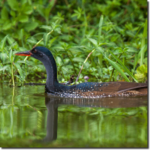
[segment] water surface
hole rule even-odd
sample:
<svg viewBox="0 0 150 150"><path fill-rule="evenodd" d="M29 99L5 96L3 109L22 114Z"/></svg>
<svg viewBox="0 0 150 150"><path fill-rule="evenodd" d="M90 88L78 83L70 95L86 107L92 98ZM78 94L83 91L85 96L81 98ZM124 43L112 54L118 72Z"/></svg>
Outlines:
<svg viewBox="0 0 150 150"><path fill-rule="evenodd" d="M0 147L147 147L147 97L115 97L95 99L80 99L62 98L51 95L47 96L44 93L44 86L34 86L10 87L6 84L0 84Z"/></svg>

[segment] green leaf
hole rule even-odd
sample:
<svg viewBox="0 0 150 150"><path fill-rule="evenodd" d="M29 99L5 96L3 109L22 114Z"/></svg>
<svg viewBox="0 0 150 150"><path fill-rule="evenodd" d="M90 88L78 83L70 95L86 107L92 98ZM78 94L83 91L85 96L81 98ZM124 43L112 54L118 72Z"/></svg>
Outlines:
<svg viewBox="0 0 150 150"><path fill-rule="evenodd" d="M144 57L144 55L147 49L147 44L146 46L147 38L147 19L146 19L144 27L143 35L142 36L141 47L141 51L139 53L139 57L141 58L140 61L140 65L144 64L143 63Z"/></svg>
<svg viewBox="0 0 150 150"><path fill-rule="evenodd" d="M0 67L0 71L5 71L6 70L8 66L2 66L4 67Z"/></svg>
<svg viewBox="0 0 150 150"><path fill-rule="evenodd" d="M143 63L147 66L148 61L146 56L143 61Z"/></svg>
<svg viewBox="0 0 150 150"><path fill-rule="evenodd" d="M13 62L14 58L12 54L12 48L9 53L9 58L10 62Z"/></svg>
<svg viewBox="0 0 150 150"><path fill-rule="evenodd" d="M62 63L62 61L60 57L58 55L56 58L57 65L58 63L59 67Z"/></svg>
<svg viewBox="0 0 150 150"><path fill-rule="evenodd" d="M28 42L32 44L36 44L38 42L32 37L26 40L28 41Z"/></svg>
<svg viewBox="0 0 150 150"><path fill-rule="evenodd" d="M16 15L15 11L11 10L10 13L11 16L15 17Z"/></svg>
<svg viewBox="0 0 150 150"><path fill-rule="evenodd" d="M26 22L28 22L28 18L29 20L28 15L22 15L19 17L19 21L23 23Z"/></svg>
<svg viewBox="0 0 150 150"><path fill-rule="evenodd" d="M79 57L71 59L76 62L84 62L84 59Z"/></svg>
<svg viewBox="0 0 150 150"><path fill-rule="evenodd" d="M7 59L7 54L5 53L0 53L0 58L3 64L4 62L5 64L5 60Z"/></svg>
<svg viewBox="0 0 150 150"><path fill-rule="evenodd" d="M119 62L121 66L133 79L137 82L136 78L134 76L123 63L120 59L118 59L108 48L108 50L115 59L115 60Z"/></svg>
<svg viewBox="0 0 150 150"><path fill-rule="evenodd" d="M58 38L59 37L55 37L51 39L50 39L49 43L49 47L51 47L51 46Z"/></svg>
<svg viewBox="0 0 150 150"><path fill-rule="evenodd" d="M49 36L46 32L43 36L44 47L45 46L46 48L49 38L50 38L50 34Z"/></svg>
<svg viewBox="0 0 150 150"><path fill-rule="evenodd" d="M88 38L89 41L96 46L97 46L97 40L90 38Z"/></svg>
<svg viewBox="0 0 150 150"><path fill-rule="evenodd" d="M77 10L74 10L74 14L71 16L74 17L76 16L78 19L82 16L83 12L81 8L79 6Z"/></svg>
<svg viewBox="0 0 150 150"><path fill-rule="evenodd" d="M141 49L138 55L140 59L140 65L144 64L143 63L144 57L144 55L147 50L147 45L144 45Z"/></svg>
<svg viewBox="0 0 150 150"><path fill-rule="evenodd" d="M39 9L40 14L47 20L45 21L48 21L50 13L51 10L55 3L55 0L51 0L48 4L47 2L46 8L42 8L44 7L40 8L43 10L40 11Z"/></svg>
<svg viewBox="0 0 150 150"><path fill-rule="evenodd" d="M7 35L7 40L10 45L14 43L15 41L12 37L8 36Z"/></svg>
<svg viewBox="0 0 150 150"><path fill-rule="evenodd" d="M33 11L33 9L31 5L26 6L26 4L23 10L24 14L28 14L28 15L32 13Z"/></svg>
<svg viewBox="0 0 150 150"><path fill-rule="evenodd" d="M34 30L38 27L38 23L36 22L28 22L30 23L26 23L25 26L25 30L29 31L27 32Z"/></svg>
<svg viewBox="0 0 150 150"><path fill-rule="evenodd" d="M8 12L6 8L7 7L3 7L1 11L1 17L3 20L7 20L8 18Z"/></svg>
<svg viewBox="0 0 150 150"><path fill-rule="evenodd" d="M135 70L135 68L138 62L138 54L135 54L133 67L133 70Z"/></svg>
<svg viewBox="0 0 150 150"><path fill-rule="evenodd" d="M23 39L24 31L24 29L20 29L18 32L19 37L17 38L22 39Z"/></svg>
<svg viewBox="0 0 150 150"><path fill-rule="evenodd" d="M3 30L7 30L11 28L12 26L12 22L11 24L10 20L6 20L8 21L5 21L2 27Z"/></svg>
<svg viewBox="0 0 150 150"><path fill-rule="evenodd" d="M101 32L102 28L103 20L103 15L101 15L99 23L98 36L98 43L100 43Z"/></svg>
<svg viewBox="0 0 150 150"><path fill-rule="evenodd" d="M50 30L48 31L52 30L52 27L51 26L43 25L39 28L42 28L46 30Z"/></svg>
<svg viewBox="0 0 150 150"><path fill-rule="evenodd" d="M130 81L122 70L117 63L111 60L107 57L105 55L105 57L114 68L118 71L127 82L131 82Z"/></svg>
<svg viewBox="0 0 150 150"><path fill-rule="evenodd" d="M7 0L8 4L11 8L13 10L17 10L18 8L18 2L15 0Z"/></svg>
<svg viewBox="0 0 150 150"><path fill-rule="evenodd" d="M22 78L23 78L23 71L22 73L23 69L19 66L21 65L16 63L14 64L17 69L17 70Z"/></svg>
<svg viewBox="0 0 150 150"><path fill-rule="evenodd" d="M142 73L137 73L136 75L135 73L135 77L139 82L143 82L145 79L145 75Z"/></svg>
<svg viewBox="0 0 150 150"><path fill-rule="evenodd" d="M27 1L28 0L21 0L21 4L25 4Z"/></svg>
<svg viewBox="0 0 150 150"><path fill-rule="evenodd" d="M141 44L142 48L145 44L147 36L147 18L144 25L144 29L142 37L142 46Z"/></svg>
<svg viewBox="0 0 150 150"><path fill-rule="evenodd" d="M137 70L138 72L143 73L147 73L147 66L146 65L142 65L138 67Z"/></svg>
<svg viewBox="0 0 150 150"><path fill-rule="evenodd" d="M3 50L5 46L7 37L9 36L7 35L1 40L0 45L0 49Z"/></svg>

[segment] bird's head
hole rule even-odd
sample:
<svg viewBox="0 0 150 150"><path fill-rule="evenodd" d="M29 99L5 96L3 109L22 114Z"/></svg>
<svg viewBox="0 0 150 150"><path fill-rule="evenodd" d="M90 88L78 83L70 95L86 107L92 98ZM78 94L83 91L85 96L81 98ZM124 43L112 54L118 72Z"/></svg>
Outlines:
<svg viewBox="0 0 150 150"><path fill-rule="evenodd" d="M35 58L43 62L47 57L48 55L49 58L53 58L52 54L51 53L47 48L38 46L39 47L36 47L29 51L19 52L14 55L25 56L30 56Z"/></svg>

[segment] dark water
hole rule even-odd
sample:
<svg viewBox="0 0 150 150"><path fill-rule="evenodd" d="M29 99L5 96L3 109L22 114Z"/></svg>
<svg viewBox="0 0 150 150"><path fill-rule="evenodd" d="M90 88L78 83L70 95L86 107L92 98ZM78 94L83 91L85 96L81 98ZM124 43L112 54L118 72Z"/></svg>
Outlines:
<svg viewBox="0 0 150 150"><path fill-rule="evenodd" d="M53 96L44 96L44 86L25 86L12 88L6 85L8 84L1 84L0 87L0 147L147 147L147 97L124 97L115 98L85 99L81 99L61 98Z"/></svg>

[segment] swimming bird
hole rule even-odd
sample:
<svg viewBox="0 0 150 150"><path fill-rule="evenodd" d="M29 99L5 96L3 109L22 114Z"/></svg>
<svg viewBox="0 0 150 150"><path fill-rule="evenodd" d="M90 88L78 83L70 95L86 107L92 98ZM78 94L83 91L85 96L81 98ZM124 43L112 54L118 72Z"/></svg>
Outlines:
<svg viewBox="0 0 150 150"><path fill-rule="evenodd" d="M45 92L47 93L58 94L65 97L71 97L69 96L76 97L103 97L108 96L108 97L112 96L131 95L147 95L147 83L143 83L125 82L105 82L101 83L95 82L86 82L75 85L67 86L69 85L64 85L58 82L57 77L57 68L55 60L52 54L49 49L46 49L48 48L37 46L39 47L34 47L33 49L29 51L19 52L14 55L25 56L30 56L41 61L44 65L46 69L47 76L45 88Z"/></svg>

